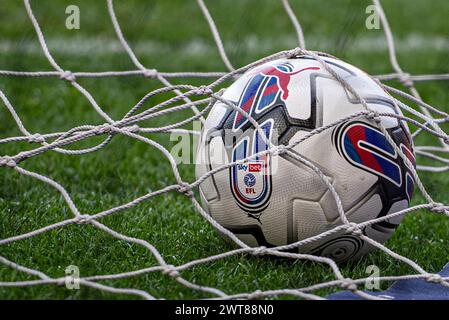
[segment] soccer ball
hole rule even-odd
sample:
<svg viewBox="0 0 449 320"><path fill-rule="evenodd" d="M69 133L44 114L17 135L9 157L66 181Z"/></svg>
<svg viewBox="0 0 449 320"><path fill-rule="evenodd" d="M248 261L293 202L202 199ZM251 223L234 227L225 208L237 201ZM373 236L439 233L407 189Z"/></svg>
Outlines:
<svg viewBox="0 0 449 320"><path fill-rule="evenodd" d="M413 193L414 182L409 168L395 149L387 140L374 119L361 116L331 127L301 142L291 149L295 157L284 153L276 155L263 154L215 173L201 183L199 189L204 209L218 222L250 246L276 246L289 244L318 235L341 224L336 202L323 180L307 163L315 165L327 177L338 194L348 221L358 223L377 218L407 208ZM349 92L312 56L303 55L292 58L276 60L257 67L245 73L224 92L222 97L250 114L260 126L260 130L254 130L253 124L243 115L221 101L215 103L204 125L197 151L196 174L197 178L216 168L245 158L268 149L268 139L274 145L288 145L303 138L311 131L361 111L366 111L358 99ZM324 63L337 73L364 98L371 111L401 114L391 97L368 75L354 66L337 59L323 56ZM338 262L359 258L373 249L372 245L343 230L300 247L300 252L330 257ZM414 166L413 143L406 123L393 117L380 117L380 121L400 149ZM364 227L362 233L382 244L390 237L400 222L401 216Z"/></svg>

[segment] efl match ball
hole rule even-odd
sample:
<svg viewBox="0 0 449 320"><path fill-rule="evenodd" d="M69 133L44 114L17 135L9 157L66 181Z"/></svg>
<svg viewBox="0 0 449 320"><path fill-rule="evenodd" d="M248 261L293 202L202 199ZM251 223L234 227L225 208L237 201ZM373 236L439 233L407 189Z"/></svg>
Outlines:
<svg viewBox="0 0 449 320"><path fill-rule="evenodd" d="M390 214L407 208L413 193L414 183L410 169L379 128L379 123L370 117L361 116L340 123L311 136L290 149L292 153L262 154L212 174L198 186L204 208L213 218L248 245L273 247L288 244L319 235L342 224L335 200L329 188L311 164L320 170L338 194L346 216L350 222L360 223ZM303 138L313 130L333 123L338 120L366 110L359 100L345 88L312 56L303 55L287 59L280 59L264 64L246 72L223 93L222 97L251 115L260 127L258 131L244 115L222 101L216 102L206 120L197 150L196 174L197 178L221 166L241 160L269 149L268 140L274 145L290 145ZM370 110L401 115L401 111L380 85L360 69L337 59L323 56L322 60L363 97ZM300 247L299 252L329 257L338 262L360 258L374 247L355 234L341 230ZM393 117L381 116L379 121L387 130L396 145L414 166L413 143L406 123ZM382 244L390 237L400 222L402 215L362 227L363 234Z"/></svg>

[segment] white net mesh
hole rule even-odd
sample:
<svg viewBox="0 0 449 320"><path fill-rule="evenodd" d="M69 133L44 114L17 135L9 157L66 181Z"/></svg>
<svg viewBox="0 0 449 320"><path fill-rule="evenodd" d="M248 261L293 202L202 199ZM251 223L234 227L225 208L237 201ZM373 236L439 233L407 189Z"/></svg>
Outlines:
<svg viewBox="0 0 449 320"><path fill-rule="evenodd" d="M429 158L440 165L430 166L417 165L418 171L447 172L449 168L449 137L441 128L441 124L449 122L448 114L425 103L414 86L415 81L449 80L449 74L427 75L410 75L402 70L396 57L395 44L386 16L379 1L373 1L381 21L388 45L391 64L396 73L376 76L378 80L398 80L410 90L411 95L388 86L382 85L389 92L407 99L414 105L419 106L419 112L396 100L397 105L404 113L414 116L401 116L391 113L378 113L370 110L362 97L322 61L319 53L307 51L301 26L287 0L282 0L282 4L296 31L299 44L299 48L277 53L236 70L227 56L216 25L203 0L197 1L210 27L222 60L230 72L193 72L163 73L142 64L124 37L111 0L107 1L108 10L118 39L137 69L132 71L112 72L69 72L56 62L47 46L46 41L29 1L24 0L25 7L37 35L44 54L55 71L25 72L0 70L0 76L29 77L58 77L67 82L87 98L92 107L104 120L105 124L97 126L86 125L75 127L68 131L43 134L30 132L24 127L19 114L1 90L0 97L23 135L1 139L0 144L27 141L41 144L36 148L13 155L1 155L0 163L4 170L12 170L50 185L60 193L74 217L26 233L0 240L0 246L31 238L49 231L75 224L81 224L93 226L115 238L144 247L157 259L157 264L143 269L115 274L95 275L79 278L80 285L114 293L134 295L149 299L155 298L149 292L135 288L119 288L99 283L99 281L121 279L151 273L164 273L182 285L193 290L203 291L217 298L260 298L287 295L310 299L321 299L316 290L328 288L342 288L368 299L379 299L360 290L368 278L346 278L336 263L329 258L290 252L295 248L320 239L327 235L344 230L371 244L393 258L411 267L415 273L395 276L379 276L374 280L385 281L418 278L448 286L448 279L426 271L414 261L393 251L363 234L360 230L365 226L423 209L430 214L449 216L449 205L435 202L427 191L416 171L412 172L416 185L426 202L383 217L357 224L347 220L338 195L319 169L311 163L307 164L323 179L336 201L342 224L326 233L288 245L270 248L262 247L250 248L215 221L203 210L192 192L205 179L219 170L226 170L235 163L221 166L193 182L183 181L175 160L167 149L154 140L142 135L143 133L172 132L199 134L179 128L197 119L202 121L214 102L221 101L244 115L260 131L257 122L246 113L214 91L220 84L241 74L253 67L278 58L306 54L312 56L350 92L361 101L366 110L345 118L336 120L333 124L313 130L299 141L287 146L271 146L266 153L275 154L286 153L300 161L305 160L290 151L295 145L324 130L350 119L365 117L372 119L380 117L396 117L418 128L413 135L428 134L440 140L441 146L416 146L415 151L418 155ZM139 140L162 152L171 166L177 183L156 191L152 191L129 202L94 214L85 214L81 212L64 186L41 174L24 169L19 163L51 151L71 155L80 155L95 152L106 147L117 134ZM103 218L131 208L154 197L170 192L180 192L191 200L198 213L216 229L231 238L239 248L230 251L177 265L168 264L155 245L144 240L131 237L111 229L101 222ZM279 289L231 294L203 283L193 283L182 276L183 271L204 264L242 254L274 256L297 260L308 260L327 265L331 268L334 278L308 287L289 289ZM164 87L147 94L120 120L115 120L98 105L92 94L77 82L77 78L92 77L132 76L141 75L158 80ZM62 285L75 279L68 277L52 278L41 271L20 265L0 256L0 263L19 272L35 276L36 280L0 282L0 287L20 287L50 284ZM157 128L138 127L140 122L189 108L194 112L192 116L180 122ZM198 87L191 85L171 85L168 78L191 77L218 78L208 85ZM137 112L150 97L167 92L175 92L176 96L139 113ZM96 146L77 150L64 148L72 144L97 136L104 136L104 140ZM396 145L384 127L379 122L379 127L404 161L411 167L410 162Z"/></svg>

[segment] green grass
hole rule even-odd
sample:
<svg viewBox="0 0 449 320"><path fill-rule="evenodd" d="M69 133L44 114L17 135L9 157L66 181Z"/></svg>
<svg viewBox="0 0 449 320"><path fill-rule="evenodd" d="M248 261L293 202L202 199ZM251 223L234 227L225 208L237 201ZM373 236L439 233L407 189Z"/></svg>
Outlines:
<svg viewBox="0 0 449 320"><path fill-rule="evenodd" d="M148 192L175 183L169 164L158 151L140 142L117 135L108 147L98 152L82 156L67 156L52 152L24 161L21 166L48 176L66 187L81 212L91 214L122 204ZM124 32L145 66L163 71L225 71L207 25L194 1L142 1L116 2L116 11ZM73 225L0 247L0 255L22 265L40 270L53 277L64 276L65 267L72 264L79 266L82 276L130 271L154 265L156 261L147 250L115 239L94 227ZM135 69L116 39L103 1L32 1L33 8L56 59L65 69L75 71L97 71ZM178 265L192 260L227 251L231 248L208 223L204 221L185 197L172 193L151 199L131 209L100 220L106 225L129 236L145 239L156 246L168 263ZM364 48L360 43L382 39L382 31L365 29L365 8L370 1L340 0L299 0L290 1L302 24L310 49L327 51L373 74L392 72L386 50ZM278 1L223 1L207 1L221 33L231 61L237 67L266 55L296 46L294 30ZM280 288L297 288L333 279L329 267L308 262L236 256L183 271L183 277L196 283L216 287L227 293L235 293ZM64 131L81 124L100 124L104 122L81 95L67 83L58 79L30 79L1 77L0 88L10 99L29 131L42 133ZM448 44L429 48L414 41L422 38L426 45L433 39L447 39L449 4L444 0L433 1L431 8L425 0L384 1L384 7L398 42L398 57L403 69L411 73L447 73L449 65ZM57 192L47 185L4 168L0 168L0 238L12 237L72 217L68 207ZM423 211L406 217L386 246L412 259L431 272L437 272L449 261L448 244L449 220ZM17 70L52 70L39 48L36 37L20 1L7 1L0 11L0 69ZM93 94L102 108L115 119L119 119L146 93L161 86L156 80L134 77L78 81ZM130 298L83 287L72 291L57 286L38 286L22 288L0 288L0 299L103 299ZM184 288L168 276L157 273L122 280L102 282L117 287L141 288L156 296L174 299L211 297L206 294ZM412 273L409 267L380 252L376 252L357 262L342 266L343 275L354 278L367 276L364 269L371 264L379 265L382 276ZM449 111L448 82L430 82L417 85L425 101ZM422 174L422 180L435 200L448 203L449 176L442 174ZM78 32L65 29L65 6L78 3L81 11L81 28ZM7 109L0 106L0 138L20 134ZM0 265L0 281L17 281L33 278ZM27 143L0 145L0 155L11 155L37 146ZM187 111L145 123L154 126L175 122L191 114ZM194 181L194 166L181 165L183 180ZM169 149L172 144L166 135L150 135ZM57 47L81 42L92 46L91 52L75 47ZM188 82L197 85L206 81L180 79L174 83ZM422 136L420 144L434 144L434 140ZM423 198L416 194L412 203L423 203ZM167 96L154 98L151 105L163 101ZM76 146L94 145L96 138ZM406 46L412 42L413 51Z"/></svg>

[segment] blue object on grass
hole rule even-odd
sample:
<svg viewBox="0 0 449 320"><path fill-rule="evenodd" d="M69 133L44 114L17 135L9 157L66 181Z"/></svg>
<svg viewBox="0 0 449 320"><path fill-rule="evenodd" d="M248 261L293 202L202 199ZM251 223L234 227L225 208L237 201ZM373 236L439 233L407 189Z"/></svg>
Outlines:
<svg viewBox="0 0 449 320"><path fill-rule="evenodd" d="M429 282L423 279L412 279L408 280L398 280L386 290L377 292L369 291L362 291L368 294L388 299L399 300L449 300L449 287L440 284ZM331 294L325 298L332 300L362 300L363 298L349 291L343 291ZM449 264L448 262L439 274L442 277L449 277Z"/></svg>

